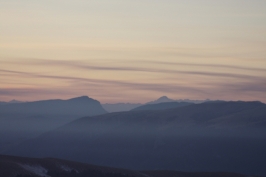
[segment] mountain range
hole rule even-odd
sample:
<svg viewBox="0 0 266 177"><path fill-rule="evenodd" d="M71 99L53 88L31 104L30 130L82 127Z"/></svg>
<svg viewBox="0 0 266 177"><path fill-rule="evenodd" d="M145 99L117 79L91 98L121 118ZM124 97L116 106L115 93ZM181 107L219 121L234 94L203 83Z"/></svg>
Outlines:
<svg viewBox="0 0 266 177"><path fill-rule="evenodd" d="M0 105L0 153L10 147L30 138L35 137L45 132L52 130L76 119L81 117L88 116L103 114L107 113L102 107L98 101L90 98L86 96L81 96L83 97L79 97L67 100L45 100L41 101L6 104Z"/></svg>
<svg viewBox="0 0 266 177"><path fill-rule="evenodd" d="M193 104L194 103L180 102L161 102L163 103L152 104L148 104L140 106L131 110L132 111L150 110L161 110L173 108L185 106Z"/></svg>
<svg viewBox="0 0 266 177"><path fill-rule="evenodd" d="M212 101L208 99L204 100L197 100L183 99L179 99L177 100L171 99L166 96L163 96L153 101L148 102L144 104L138 103L121 103L107 104L109 103L102 104L103 108L108 112L110 113L115 112L120 112L133 110L137 109L141 109L137 107L139 107L144 106L146 110L149 106L145 106L148 105L164 103L169 103L168 105L171 107L170 105L171 103L169 102L176 102L181 103L179 102L192 103L190 104L194 103L197 104L205 102ZM157 109L164 109L159 107L158 105ZM174 107L174 104L171 105ZM168 106L164 107L167 108L167 107ZM150 109L152 107L148 108ZM164 104L166 105L168 104ZM156 109L155 107L154 109Z"/></svg>
<svg viewBox="0 0 266 177"><path fill-rule="evenodd" d="M32 157L51 157L71 160L104 166L109 166L119 168L124 168L134 170L159 170L157 169L184 171L220 171L233 172L251 175L266 175L266 168L265 170L266 158L265 152L266 146L266 105L260 102L220 102L207 102L199 104L193 104L169 109L121 112L105 114L91 117L85 117L77 119L67 124L29 140L23 142L11 148L4 152L4 154Z"/></svg>
<svg viewBox="0 0 266 177"><path fill-rule="evenodd" d="M105 103L107 104L102 104L102 106L106 111L110 113L113 112L118 112L129 111L133 109L142 105L143 104L137 103L119 103L111 104Z"/></svg>
<svg viewBox="0 0 266 177"><path fill-rule="evenodd" d="M198 100L182 99L176 99L178 100L171 99L166 96L163 96L161 97L156 100L149 102L145 103L148 104L156 104L160 103L173 102L183 102L192 103L197 103L195 104L200 103L211 101L211 100L208 99L204 100Z"/></svg>
<svg viewBox="0 0 266 177"><path fill-rule="evenodd" d="M8 102L4 102L0 101L0 105L10 104L19 103L23 103L23 102L16 100L12 100Z"/></svg>
<svg viewBox="0 0 266 177"><path fill-rule="evenodd" d="M0 108L0 115L3 116L11 114L16 115L16 114L23 115L27 115L32 114L30 115L39 114L51 115L54 114L69 115L69 114L73 115L77 114L78 115L86 116L91 115L96 115L106 113L106 112L98 101L90 98L86 96L82 96L82 97L73 98L68 100L48 100L29 102L25 102L13 104L9 104L3 105Z"/></svg>

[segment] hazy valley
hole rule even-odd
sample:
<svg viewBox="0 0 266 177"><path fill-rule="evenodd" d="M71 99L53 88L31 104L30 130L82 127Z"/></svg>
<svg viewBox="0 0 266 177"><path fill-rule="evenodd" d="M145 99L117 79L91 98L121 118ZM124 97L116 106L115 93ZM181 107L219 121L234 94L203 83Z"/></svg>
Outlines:
<svg viewBox="0 0 266 177"><path fill-rule="evenodd" d="M266 105L260 102L242 102L210 101L202 103L170 102L165 102L143 105L130 111L107 113L97 101L87 97L81 97L68 100L51 100L26 103L6 104L0 106L1 124L1 154L39 158L57 158L97 165L140 171L155 170L163 170L193 172L226 172L250 175L266 175L265 167L266 161L266 156L264 152L266 148Z"/></svg>

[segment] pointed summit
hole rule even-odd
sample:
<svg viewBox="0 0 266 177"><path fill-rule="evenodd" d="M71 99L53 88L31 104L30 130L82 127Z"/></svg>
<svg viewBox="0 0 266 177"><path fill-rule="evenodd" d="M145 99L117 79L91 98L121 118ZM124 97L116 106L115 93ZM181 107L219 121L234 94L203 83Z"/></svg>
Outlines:
<svg viewBox="0 0 266 177"><path fill-rule="evenodd" d="M157 101L164 102L173 101L167 97L167 96L163 96L156 100Z"/></svg>
<svg viewBox="0 0 266 177"><path fill-rule="evenodd" d="M79 100L86 100L91 99L87 96L79 96L81 97L77 97L69 99L68 101Z"/></svg>
<svg viewBox="0 0 266 177"><path fill-rule="evenodd" d="M22 102L14 99L8 102L9 103L22 103Z"/></svg>
<svg viewBox="0 0 266 177"><path fill-rule="evenodd" d="M146 103L147 104L155 104L167 102L175 102L175 100L171 99L166 96L163 96L157 99L157 100Z"/></svg>
<svg viewBox="0 0 266 177"><path fill-rule="evenodd" d="M91 102L95 102L100 103L98 101L91 98L87 96L82 96L78 97L72 98L66 101L77 102L82 103Z"/></svg>

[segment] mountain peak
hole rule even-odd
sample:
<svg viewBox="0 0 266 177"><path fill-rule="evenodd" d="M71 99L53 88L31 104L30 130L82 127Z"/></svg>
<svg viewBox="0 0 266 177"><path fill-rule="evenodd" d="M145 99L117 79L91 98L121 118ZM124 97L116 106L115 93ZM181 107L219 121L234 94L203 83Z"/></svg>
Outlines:
<svg viewBox="0 0 266 177"><path fill-rule="evenodd" d="M9 103L20 103L22 102L14 99L8 102Z"/></svg>
<svg viewBox="0 0 266 177"><path fill-rule="evenodd" d="M89 97L85 95L83 96L81 96L73 98L71 99L88 99Z"/></svg>
<svg viewBox="0 0 266 177"><path fill-rule="evenodd" d="M66 101L77 102L98 102L99 104L99 101L93 99L87 96L82 96L78 97L72 98Z"/></svg>
<svg viewBox="0 0 266 177"><path fill-rule="evenodd" d="M69 99L69 101L72 100L85 100L92 99L87 96L79 96L81 97L77 97Z"/></svg>
<svg viewBox="0 0 266 177"><path fill-rule="evenodd" d="M159 101L172 100L170 99L166 96L163 96L158 99L156 100Z"/></svg>
<svg viewBox="0 0 266 177"><path fill-rule="evenodd" d="M154 104L168 102L175 102L175 100L171 99L166 96L163 96L154 101L149 102L146 104Z"/></svg>

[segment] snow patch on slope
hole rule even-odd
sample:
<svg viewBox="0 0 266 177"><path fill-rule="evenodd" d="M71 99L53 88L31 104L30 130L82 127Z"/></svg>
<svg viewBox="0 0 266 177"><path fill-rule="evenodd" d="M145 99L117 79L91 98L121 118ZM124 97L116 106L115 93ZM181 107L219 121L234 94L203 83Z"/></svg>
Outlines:
<svg viewBox="0 0 266 177"><path fill-rule="evenodd" d="M26 170L37 175L45 177L49 177L51 176L47 175L48 170L43 167L38 165L34 165L20 164L20 166L21 166Z"/></svg>
<svg viewBox="0 0 266 177"><path fill-rule="evenodd" d="M61 165L60 167L63 171L70 172L71 172L72 168L69 167L64 165Z"/></svg>
<svg viewBox="0 0 266 177"><path fill-rule="evenodd" d="M64 171L68 172L75 171L77 173L79 173L79 171L73 168L71 168L68 166L64 165L60 165L60 168Z"/></svg>

